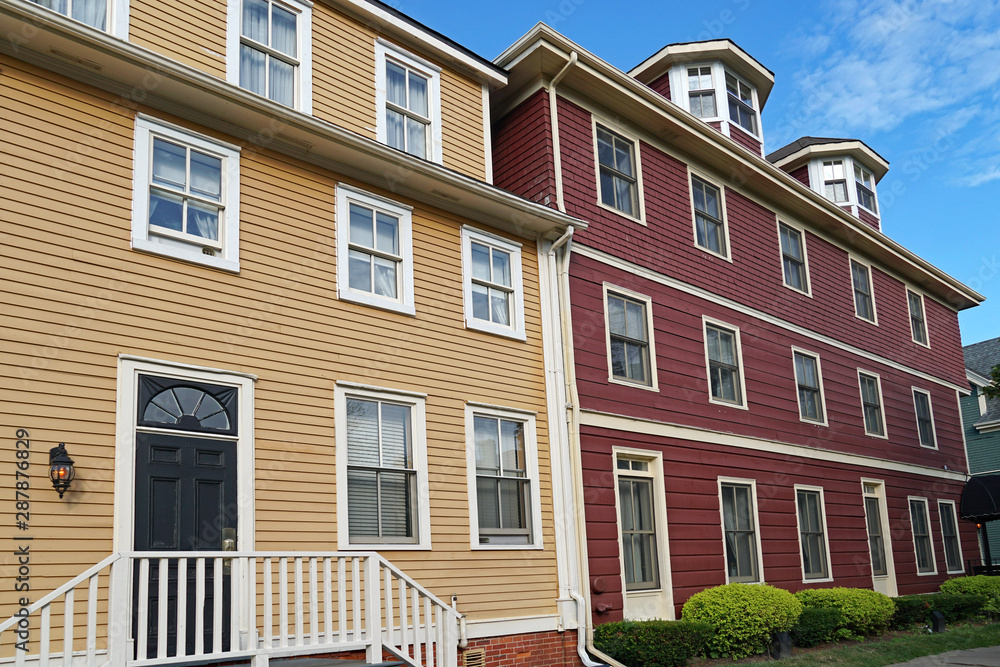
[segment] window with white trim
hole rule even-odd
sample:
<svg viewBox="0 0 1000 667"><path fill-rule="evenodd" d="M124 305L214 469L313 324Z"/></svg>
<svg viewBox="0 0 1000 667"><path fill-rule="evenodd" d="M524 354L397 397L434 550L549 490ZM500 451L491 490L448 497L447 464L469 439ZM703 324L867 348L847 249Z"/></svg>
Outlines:
<svg viewBox="0 0 1000 667"><path fill-rule="evenodd" d="M857 192L858 204L872 213L877 215L877 208L875 192L875 180L873 174L868 170L854 162L855 183Z"/></svg>
<svg viewBox="0 0 1000 667"><path fill-rule="evenodd" d="M339 382L335 391L338 533L341 548L391 544L395 548L426 548L430 547L425 424L425 396L418 394L371 388Z"/></svg>
<svg viewBox="0 0 1000 667"><path fill-rule="evenodd" d="M414 311L412 237L412 211L410 207L339 183L336 192L337 204L337 254L338 292L341 299L412 315Z"/></svg>
<svg viewBox="0 0 1000 667"><path fill-rule="evenodd" d="M521 266L521 244L480 230L466 226L462 229L464 302L467 327L499 335L525 340L524 313L524 301Z"/></svg>
<svg viewBox="0 0 1000 667"><path fill-rule="evenodd" d="M651 324L651 300L647 297L605 284L605 301L607 324L610 380L656 388L656 384Z"/></svg>
<svg viewBox="0 0 1000 667"><path fill-rule="evenodd" d="M745 407L746 403L743 387L743 375L739 333L739 329L729 327L706 320L704 325L706 353L711 401Z"/></svg>
<svg viewBox="0 0 1000 667"><path fill-rule="evenodd" d="M964 572L964 565L958 531L955 502L938 500L938 504L947 572L951 574Z"/></svg>
<svg viewBox="0 0 1000 667"><path fill-rule="evenodd" d="M657 546L657 531L654 499L656 495L648 461L636 460L619 455L616 459L619 516L626 591L655 589L660 587Z"/></svg>
<svg viewBox="0 0 1000 667"><path fill-rule="evenodd" d="M378 37L375 44L376 61L377 137L380 142L417 157L440 163L442 159L440 80L441 68Z"/></svg>
<svg viewBox="0 0 1000 667"><path fill-rule="evenodd" d="M910 320L912 341L922 345L929 346L929 342L927 330L924 299L923 295L907 289L908 312Z"/></svg>
<svg viewBox="0 0 1000 667"><path fill-rule="evenodd" d="M750 583L762 581L759 557L759 538L757 531L756 493L754 484L720 480L720 493L723 522L724 546L727 572L727 583L740 582Z"/></svg>
<svg viewBox="0 0 1000 667"><path fill-rule="evenodd" d="M725 75L725 80L728 100L730 120L735 123L754 136L758 136L757 125L757 113L755 107L755 93L754 88L733 74L727 71Z"/></svg>
<svg viewBox="0 0 1000 667"><path fill-rule="evenodd" d="M710 65L687 68L687 73L689 97L689 109L692 114L700 118L714 118L718 116L712 70Z"/></svg>
<svg viewBox="0 0 1000 667"><path fill-rule="evenodd" d="M846 175L843 160L829 160L823 162L822 168L823 174L824 191L826 198L836 203L843 204L849 203Z"/></svg>
<svg viewBox="0 0 1000 667"><path fill-rule="evenodd" d="M930 448L937 449L935 429L930 393L924 390L913 388L913 396L919 441L921 446Z"/></svg>
<svg viewBox="0 0 1000 667"><path fill-rule="evenodd" d="M239 148L142 114L137 114L135 124L132 248L231 271L239 271Z"/></svg>
<svg viewBox="0 0 1000 667"><path fill-rule="evenodd" d="M288 107L310 113L312 93L311 38L311 3L304 0L228 0L227 55L227 81L244 89Z"/></svg>
<svg viewBox="0 0 1000 667"><path fill-rule="evenodd" d="M794 350L793 355L795 379L797 387L797 394L800 416L800 420L822 424L826 424L825 407L819 357L804 351Z"/></svg>
<svg viewBox="0 0 1000 667"><path fill-rule="evenodd" d="M831 577L829 565L829 552L826 534L826 523L823 493L822 488L796 487L796 502L803 573L804 580L828 579Z"/></svg>
<svg viewBox="0 0 1000 667"><path fill-rule="evenodd" d="M885 437L886 433L885 418L884 414L880 379L878 375L859 371L858 375L861 395L865 433L872 436Z"/></svg>
<svg viewBox="0 0 1000 667"><path fill-rule="evenodd" d="M914 544L917 570L917 574L937 574L936 559L933 549L927 502L926 498L909 497L909 504L911 527Z"/></svg>
<svg viewBox="0 0 1000 667"><path fill-rule="evenodd" d="M108 32L122 39L127 39L128 33L128 14L129 6L127 0L28 0L36 4L101 31Z"/></svg>
<svg viewBox="0 0 1000 667"><path fill-rule="evenodd" d="M600 197L600 203L633 218L641 218L639 183L635 142L599 124L595 124L595 135Z"/></svg>
<svg viewBox="0 0 1000 667"><path fill-rule="evenodd" d="M855 309L856 316L869 322L876 323L876 314L872 286L871 267L851 258L850 263Z"/></svg>
<svg viewBox="0 0 1000 667"><path fill-rule="evenodd" d="M535 415L518 411L468 404L466 410L468 450L470 508L474 508L471 527L473 548L512 548L539 547L541 543Z"/></svg>
<svg viewBox="0 0 1000 667"><path fill-rule="evenodd" d="M804 236L803 232L784 223L779 223L779 234L782 257L783 281L786 286L804 293L809 294L809 282L806 261L806 254Z"/></svg>
<svg viewBox="0 0 1000 667"><path fill-rule="evenodd" d="M728 258L728 246L722 193L721 189L692 173L691 180L691 188L694 217L695 239L697 245L702 248L718 255Z"/></svg>

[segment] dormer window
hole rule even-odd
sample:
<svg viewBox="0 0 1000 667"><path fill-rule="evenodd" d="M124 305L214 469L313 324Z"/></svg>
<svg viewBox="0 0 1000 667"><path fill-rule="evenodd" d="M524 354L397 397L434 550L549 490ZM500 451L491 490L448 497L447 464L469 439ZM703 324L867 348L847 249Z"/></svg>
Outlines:
<svg viewBox="0 0 1000 667"><path fill-rule="evenodd" d="M717 114L714 88L711 65L688 68L688 81L690 112L698 118L715 118Z"/></svg>
<svg viewBox="0 0 1000 667"><path fill-rule="evenodd" d="M877 213L877 208L874 187L875 180L871 172L862 167L855 161L854 168L858 201L859 205L873 213Z"/></svg>
<svg viewBox="0 0 1000 667"><path fill-rule="evenodd" d="M757 136L757 121L753 98L753 89L728 71L725 76L729 105L730 120L752 134Z"/></svg>
<svg viewBox="0 0 1000 667"><path fill-rule="evenodd" d="M846 176L842 160L823 161L823 172L825 196L832 201L839 203L849 203L847 187Z"/></svg>

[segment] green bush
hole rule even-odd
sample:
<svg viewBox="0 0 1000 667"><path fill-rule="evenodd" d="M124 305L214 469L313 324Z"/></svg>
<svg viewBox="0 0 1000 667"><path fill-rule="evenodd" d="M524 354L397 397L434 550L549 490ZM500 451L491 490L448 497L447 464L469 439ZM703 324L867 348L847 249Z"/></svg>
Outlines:
<svg viewBox="0 0 1000 667"><path fill-rule="evenodd" d="M734 583L705 590L694 595L684 604L682 615L684 620L710 623L717 632L707 643L707 654L712 658L723 657L740 658L763 652L768 648L774 633L791 630L802 612L802 605L792 594L785 590L766 585Z"/></svg>
<svg viewBox="0 0 1000 667"><path fill-rule="evenodd" d="M843 617L839 609L834 608L810 607L804 607L797 623L790 632L794 645L805 648L831 641L835 638L835 633L841 626Z"/></svg>
<svg viewBox="0 0 1000 667"><path fill-rule="evenodd" d="M994 613L1000 613L1000 578L983 575L960 577L946 581L940 587L941 593L952 594L970 594L987 596L987 601L982 610Z"/></svg>
<svg viewBox="0 0 1000 667"><path fill-rule="evenodd" d="M715 631L710 624L685 621L672 621L653 620L649 621L628 621L605 623L594 628L594 644L596 648L628 667L680 667L686 664L688 659L703 652L707 642Z"/></svg>
<svg viewBox="0 0 1000 667"><path fill-rule="evenodd" d="M838 587L834 588L802 590L794 595L806 607L838 608L843 616L841 627L854 636L869 636L883 633L888 627L895 608L892 599L885 595L871 590Z"/></svg>
<svg viewBox="0 0 1000 667"><path fill-rule="evenodd" d="M948 622L953 622L966 619L979 614L988 601L987 596L971 594L953 594L940 593L903 596L895 599L896 611L891 622L894 628L901 629L914 624L930 623L932 611L940 611Z"/></svg>
<svg viewBox="0 0 1000 667"><path fill-rule="evenodd" d="M895 629L903 629L918 623L926 623L930 615L931 607L928 598L932 596L925 594L901 596L894 599L895 611L891 620L891 626Z"/></svg>

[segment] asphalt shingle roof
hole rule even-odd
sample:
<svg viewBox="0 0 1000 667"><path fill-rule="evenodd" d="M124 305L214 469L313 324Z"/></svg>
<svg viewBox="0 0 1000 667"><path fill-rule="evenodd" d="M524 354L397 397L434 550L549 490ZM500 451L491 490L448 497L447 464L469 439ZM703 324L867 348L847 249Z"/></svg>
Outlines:
<svg viewBox="0 0 1000 667"><path fill-rule="evenodd" d="M1000 363L1000 338L996 338L963 347L965 363L966 368L989 379L992 368ZM1000 398L995 399L987 399L987 410L975 424L987 423L1000 420Z"/></svg>

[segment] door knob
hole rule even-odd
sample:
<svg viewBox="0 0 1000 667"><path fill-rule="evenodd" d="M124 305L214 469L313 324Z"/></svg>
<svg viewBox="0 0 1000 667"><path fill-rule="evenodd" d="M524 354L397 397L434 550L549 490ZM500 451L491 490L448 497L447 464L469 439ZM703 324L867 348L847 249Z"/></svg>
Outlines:
<svg viewBox="0 0 1000 667"><path fill-rule="evenodd" d="M228 527L223 529L222 533L221 550L224 551L236 551L236 528ZM223 575L231 575L231 567L232 559L228 558L223 559Z"/></svg>

